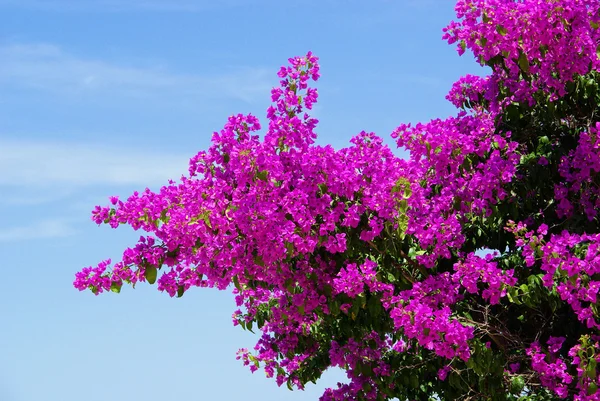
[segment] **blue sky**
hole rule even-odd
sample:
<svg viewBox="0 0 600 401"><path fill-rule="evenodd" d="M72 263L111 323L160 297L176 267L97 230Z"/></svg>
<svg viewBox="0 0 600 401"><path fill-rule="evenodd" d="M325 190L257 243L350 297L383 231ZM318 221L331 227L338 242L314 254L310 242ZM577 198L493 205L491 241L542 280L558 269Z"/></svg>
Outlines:
<svg viewBox="0 0 600 401"><path fill-rule="evenodd" d="M90 212L96 204L106 204L108 195L127 196L136 189L155 188L186 171L188 158L208 146L212 132L220 129L230 114L250 112L264 119L271 87L277 84L276 70L290 57L312 51L320 57L322 72L315 114L320 120L318 141L340 147L361 130L373 131L387 138L398 124L448 116L456 112L444 98L453 81L465 73L483 73L470 56L458 57L453 47L441 41L441 29L453 16L453 2L445 0L306 0L301 2L224 0L0 0L0 251L3 256L0 306L0 401L86 401L233 400L316 400L324 388L343 378L338 372L328 372L321 383L302 392L291 392L264 378L262 371L253 375L234 358L238 348L253 346L256 337L230 324L234 301L230 293L211 290L189 291L182 299L172 299L150 287L125 288L120 295L110 294L98 297L75 290L71 285L75 271L109 257L117 260L123 248L133 243L141 233L98 227L90 221Z"/></svg>

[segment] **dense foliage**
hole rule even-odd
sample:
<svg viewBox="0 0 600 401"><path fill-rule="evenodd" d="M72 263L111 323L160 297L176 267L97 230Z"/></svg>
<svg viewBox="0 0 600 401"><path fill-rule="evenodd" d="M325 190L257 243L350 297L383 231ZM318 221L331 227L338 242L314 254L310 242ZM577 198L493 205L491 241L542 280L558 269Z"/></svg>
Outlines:
<svg viewBox="0 0 600 401"><path fill-rule="evenodd" d="M600 207L600 2L596 0L458 0L457 19L444 30L444 39L458 45L459 54L469 50L493 72L487 77L464 76L455 84L447 98L461 110L455 117L412 126L403 124L391 134L410 157L399 159L375 134L362 132L345 149L314 145L316 121L309 113L318 96L311 83L319 78L318 59L311 54L294 58L278 72L282 84L271 92L273 104L267 111L268 127L261 137L259 120L251 115L231 116L222 131L214 134L211 147L190 159L189 175L154 192L135 193L124 202L113 196L110 206L94 209L93 221L116 227L123 223L150 233L124 252L121 262L106 261L77 273L74 285L81 290L120 292L123 283L156 282L158 289L179 297L194 287L232 288L239 308L233 315L233 323L251 331L256 326L263 334L252 352L241 349L239 358L254 371L261 368L279 384L301 388L331 366L345 369L349 381L325 392L321 400L549 400L553 399L598 400L600 348L600 232L598 211Z"/></svg>

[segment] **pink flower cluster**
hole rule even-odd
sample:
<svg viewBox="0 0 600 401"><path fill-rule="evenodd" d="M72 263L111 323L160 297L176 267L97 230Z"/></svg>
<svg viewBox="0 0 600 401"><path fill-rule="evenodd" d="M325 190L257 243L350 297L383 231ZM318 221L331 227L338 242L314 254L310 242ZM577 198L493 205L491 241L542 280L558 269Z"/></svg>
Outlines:
<svg viewBox="0 0 600 401"><path fill-rule="evenodd" d="M321 400L324 401L337 401L355 399L359 394L363 394L367 399L376 399L379 394L378 387L374 380L361 372L365 370L371 371L377 377L386 377L391 375L390 366L382 360L384 355L390 351L390 342L381 339L379 333L373 332L368 334L359 342L351 338L343 347L335 341L332 341L329 353L330 360L333 367L339 367L347 370L347 375L351 383L345 384L338 383L338 389L327 389ZM365 393L365 388L368 389Z"/></svg>
<svg viewBox="0 0 600 401"><path fill-rule="evenodd" d="M574 234L564 231L560 234L552 234L547 238L547 226L543 224L536 231L528 230L526 225L520 223L508 229L518 235L517 245L522 247L522 254L528 268L538 264L541 270L545 273L542 279L543 284L551 290L556 290L562 300L570 305L580 321L585 322L589 328L600 328L600 323L593 310L593 305L597 302L600 289L600 282L597 278L597 274L600 273L600 234Z"/></svg>
<svg viewBox="0 0 600 401"><path fill-rule="evenodd" d="M542 351L539 343L533 343L526 351L527 355L531 358L532 369L539 374L541 384L547 388L553 391L562 398L566 397L568 393L568 385L573 381L573 377L567 373L567 365L562 358L557 355L565 339L566 338L557 338L551 337L548 341L548 355Z"/></svg>
<svg viewBox="0 0 600 401"><path fill-rule="evenodd" d="M567 355L571 360L570 364L576 366L577 377L568 373L568 368L565 357L560 352L566 339L562 337L550 337L547 341L547 346L545 351L538 342L532 343L526 352L531 359L532 369L539 374L540 383L563 399L569 395L569 385L575 381L578 392L573 395L573 401L594 401L600 398L598 391L598 379L596 369L600 356L597 352L599 348L598 336L592 336L594 340L587 335L581 337L578 344L570 348Z"/></svg>
<svg viewBox="0 0 600 401"><path fill-rule="evenodd" d="M597 351L600 347L599 336L586 336L581 337L579 343L571 348L567 355L572 358L572 365L576 366L577 378L576 386L579 391L574 397L574 401L595 401L600 399L600 394L597 389L600 384L596 368L600 360L600 356Z"/></svg>
<svg viewBox="0 0 600 401"><path fill-rule="evenodd" d="M295 352L300 337L321 323L321 316L332 313L332 296L344 295L352 299L364 294L381 294L383 305L399 331L442 356L468 359L472 329L455 321L450 307L458 298L458 282L474 293L479 282L490 285L482 295L497 302L509 280L488 261L483 263L473 256L458 266L453 280L448 274L434 276L393 298L394 286L378 276L377 253L341 264L334 261L336 254L348 255L348 236L368 244L382 236L385 225L417 238L421 250L414 261L432 269L438 258L447 258L464 243L461 223L472 215L488 213L489 206L505 195L502 185L512 179L517 161L514 144L495 134L492 119L462 114L453 119L432 122L426 126L400 127L395 133L400 145L412 151L410 162L398 158L373 134L361 133L351 141L352 147L339 150L314 145L316 121L305 112L316 101L317 93L308 86L308 80L318 78L318 61L309 53L306 57L290 59L291 66L280 71L281 87L272 91L273 106L268 109L269 126L263 140L254 134L261 128L255 116L231 116L223 130L213 135L213 145L190 160L190 175L155 192L136 193L124 202L111 197L111 206L94 209L93 220L116 227L123 223L153 233L125 251L122 259L108 272L108 261L77 274L75 286L82 290L90 287L95 293L122 288L122 283L157 282L159 290L180 296L192 287L215 287L224 289L234 282L237 306L244 307L234 314L234 322L248 327L268 307L269 315L260 328L264 333L249 364L249 353L244 358L251 367L260 362L269 374L294 381L294 373L312 350L306 350L301 359L280 357ZM338 308L349 316L350 302ZM452 299L445 299L451 287ZM406 228L399 224L404 217ZM424 179L428 186L418 185Z"/></svg>
<svg viewBox="0 0 600 401"><path fill-rule="evenodd" d="M489 76L485 77L474 76L470 74L467 74L454 83L449 93L445 98L458 108L477 109L481 110L481 105L485 99L489 102L493 102L497 99L496 87L491 80Z"/></svg>
<svg viewBox="0 0 600 401"><path fill-rule="evenodd" d="M422 282L415 283L412 289L404 291L399 295L392 298L392 302L395 306L391 309L390 315L394 322L396 329L401 330L409 338L417 340L419 344L427 349L432 350L438 355L450 359L458 357L465 361L469 359L470 353L468 342L473 336L473 328L463 325L456 320L452 319L452 313L451 306L462 298L448 273L429 277Z"/></svg>
<svg viewBox="0 0 600 401"><path fill-rule="evenodd" d="M381 283L376 276L377 264L368 258L359 269L354 263L348 264L338 272L337 277L333 279L333 289L335 294L345 293L352 298L364 293L367 288L371 293L384 292L389 294L393 292L393 285Z"/></svg>
<svg viewBox="0 0 600 401"><path fill-rule="evenodd" d="M380 384L395 373L387 361L422 351L444 359L436 367L438 380L445 381L455 362L463 363L472 357L475 328L459 321L461 303L471 300L502 308L506 293L522 277L499 263L509 249L481 257L468 243L476 225L498 216L498 206L519 202L513 189L521 177L524 146L497 125L509 102L528 100L532 106L540 93L554 100L567 94L566 84L576 76L600 69L596 50L600 40L600 3L596 0L459 0L456 10L460 20L447 27L444 37L463 51L468 48L494 71L488 78L465 76L454 85L447 98L463 110L457 116L413 126L402 124L391 135L410 155L407 161L398 157L373 133L362 132L352 139L349 147L337 150L315 144L317 121L309 113L319 96L311 84L319 78L318 60L312 53L289 59L289 65L279 69L280 86L272 90L264 135L258 118L251 115L231 115L222 130L214 133L210 148L191 157L188 174L154 192L147 189L123 201L111 196L109 207L96 207L91 216L96 223L117 227L123 223L148 232L114 264L109 259L76 274L74 285L80 290L119 292L124 283L148 282L171 296L181 296L192 287L233 288L237 309L232 316L234 324L252 330L255 323L263 333L252 352L240 350L239 358L254 371L261 367L280 384L300 388L331 365L346 369L350 382L326 391L321 400L382 399L396 384ZM600 235L553 230L530 215L506 228L516 236L515 247L528 269L544 272L543 286L555 292L590 329L600 329L600 322L594 311L600 286ZM579 134L577 147L563 156L558 171L565 182L554 185L559 220L583 211L589 220L597 219L600 163L598 141L599 123ZM541 384L561 396L574 387L561 347L563 339L549 338L547 352L536 342L525 351ZM597 345L582 345L571 348L570 356L580 376L578 399L587 400L596 379L586 372L595 362ZM372 313L381 321L381 333L366 324ZM544 157L535 157L541 169L550 162ZM521 368L513 363L513 374Z"/></svg>
<svg viewBox="0 0 600 401"><path fill-rule="evenodd" d="M596 177L600 170L600 141L598 137L600 130L600 123L597 123L586 132L581 132L578 142L578 146L566 156L562 157L559 169L560 174L566 181L555 185L555 198L558 203L557 214L561 217L571 217L574 213L583 212L590 221L594 220L600 207L599 189Z"/></svg>
<svg viewBox="0 0 600 401"><path fill-rule="evenodd" d="M485 114L469 115L462 111L458 116L444 120L434 120L427 124L401 125L392 134L400 146L410 151L410 159L404 171L411 183L411 195L407 201L409 218L406 233L414 236L425 253L416 258L423 266L432 267L438 258L449 258L453 249L459 249L465 240L462 230L463 224L473 216L490 215L492 206L507 196L504 185L512 181L520 158L516 151L518 144L505 137L495 134L495 125L493 115ZM426 186L420 185L421 182L428 182Z"/></svg>
<svg viewBox="0 0 600 401"><path fill-rule="evenodd" d="M480 295L492 305L500 303L500 298L505 296L507 287L516 285L517 280L513 275L513 270L503 270L498 268L497 263L492 261L494 255L488 254L483 258L470 253L463 262L457 263L454 267L456 272L453 275L453 281L458 282L464 287L466 291L472 294L482 293ZM479 282L480 283L489 285L481 292L478 286Z"/></svg>
<svg viewBox="0 0 600 401"><path fill-rule="evenodd" d="M455 8L459 21L452 22L445 30L444 38L450 43L458 43L459 55L470 49L483 65L491 65L494 71L494 81L502 83L510 92L516 101L527 100L531 103L535 102L533 94L540 91L550 94L553 100L568 93L565 84L573 79L575 75L584 75L591 70L600 70L600 61L596 55L600 40L600 3L595 0L459 0Z"/></svg>

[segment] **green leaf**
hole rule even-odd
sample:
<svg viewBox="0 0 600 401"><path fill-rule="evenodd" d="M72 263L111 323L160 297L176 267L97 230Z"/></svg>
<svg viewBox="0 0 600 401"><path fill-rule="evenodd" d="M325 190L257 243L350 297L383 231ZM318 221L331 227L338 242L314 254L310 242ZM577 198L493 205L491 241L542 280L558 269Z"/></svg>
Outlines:
<svg viewBox="0 0 600 401"><path fill-rule="evenodd" d="M408 209L408 201L403 199L398 202L399 211L402 213L406 213L406 212Z"/></svg>
<svg viewBox="0 0 600 401"><path fill-rule="evenodd" d="M521 69L524 73L529 74L530 70L530 65L529 61L527 57L524 53L520 53L518 60L518 64Z"/></svg>
<svg viewBox="0 0 600 401"><path fill-rule="evenodd" d="M371 364L367 363L366 364L362 364L361 371L364 377L365 376L369 377L373 376L373 370Z"/></svg>
<svg viewBox="0 0 600 401"><path fill-rule="evenodd" d="M370 296L368 302L368 310L371 317L373 318L377 317L380 313L380 301L376 298L372 296Z"/></svg>
<svg viewBox="0 0 600 401"><path fill-rule="evenodd" d="M178 287L177 294L177 298L181 298L183 295L185 291L185 289L183 285L179 285Z"/></svg>
<svg viewBox="0 0 600 401"><path fill-rule="evenodd" d="M338 300L335 300L329 304L330 313L334 316L338 316L340 312L340 304Z"/></svg>
<svg viewBox="0 0 600 401"><path fill-rule="evenodd" d="M155 266L151 265L146 265L144 273L146 279L149 284L153 284L156 282L157 276L157 269Z"/></svg>
<svg viewBox="0 0 600 401"><path fill-rule="evenodd" d="M232 279L233 282L235 287L237 288L235 289L241 290L241 288L238 277L236 276L238 275L234 275Z"/></svg>
<svg viewBox="0 0 600 401"><path fill-rule="evenodd" d="M292 257L294 255L295 249L294 244L290 242L286 242L285 245L287 252L288 257Z"/></svg>
<svg viewBox="0 0 600 401"><path fill-rule="evenodd" d="M360 308L360 302L355 299L350 310L351 314L350 314L352 319L355 320L359 312Z"/></svg>
<svg viewBox="0 0 600 401"><path fill-rule="evenodd" d="M112 282L111 285L110 291L117 293L121 293L120 292L122 286L122 282Z"/></svg>
<svg viewBox="0 0 600 401"><path fill-rule="evenodd" d="M588 387L587 391L587 395L590 396L596 393L598 389L598 387L596 383L595 382L591 382Z"/></svg>
<svg viewBox="0 0 600 401"><path fill-rule="evenodd" d="M525 382L522 376L517 376L512 378L510 385L510 392L513 394L521 394L525 386Z"/></svg>
<svg viewBox="0 0 600 401"><path fill-rule="evenodd" d="M398 227L397 231L400 238L403 239L406 231L408 227L408 216L405 214L401 214L398 218Z"/></svg>
<svg viewBox="0 0 600 401"><path fill-rule="evenodd" d="M500 25L497 25L496 28L496 30L500 35L505 36L507 33L507 29Z"/></svg>
<svg viewBox="0 0 600 401"><path fill-rule="evenodd" d="M263 170L259 172L257 172L256 177L258 179L262 181L267 181L268 177L268 172L267 170Z"/></svg>
<svg viewBox="0 0 600 401"><path fill-rule="evenodd" d="M359 304L362 309L365 309L367 302L366 294L362 293L358 295L357 298Z"/></svg>
<svg viewBox="0 0 600 401"><path fill-rule="evenodd" d="M516 290L510 287L506 294L509 301L509 302L517 304L520 304L516 298Z"/></svg>
<svg viewBox="0 0 600 401"><path fill-rule="evenodd" d="M264 261L261 255L256 255L254 258L254 263L259 266L264 267L265 265Z"/></svg>
<svg viewBox="0 0 600 401"><path fill-rule="evenodd" d="M204 212L200 217L205 223L207 227L208 227L212 229L212 226L210 220L209 214L208 212Z"/></svg>
<svg viewBox="0 0 600 401"><path fill-rule="evenodd" d="M596 369L597 363L595 359L593 358L591 358L588 363L588 365L586 369L586 375L588 378L595 379L596 377Z"/></svg>

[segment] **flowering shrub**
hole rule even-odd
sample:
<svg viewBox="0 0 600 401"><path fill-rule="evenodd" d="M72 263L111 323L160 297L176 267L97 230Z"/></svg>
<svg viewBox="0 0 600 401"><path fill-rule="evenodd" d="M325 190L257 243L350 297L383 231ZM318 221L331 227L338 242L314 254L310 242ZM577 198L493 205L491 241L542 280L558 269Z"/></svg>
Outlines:
<svg viewBox="0 0 600 401"><path fill-rule="evenodd" d="M135 193L125 201L111 196L110 205L93 210L93 221L116 227L123 223L148 232L114 264L109 260L77 272L74 287L98 294L108 291L119 292L124 284L148 283L178 298L194 287L232 288L238 308L233 314L233 324L251 331L256 326L263 333L253 351L240 350L238 358L253 371L261 368L280 385L302 389L307 382L315 382L329 366L345 369L349 381L325 392L320 400L461 399L503 400L600 399L596 367L599 357L600 228L597 211L600 205L600 87L600 1L591 0L459 0L456 8L458 20L446 27L444 37L463 53L468 49L493 72L487 77L465 76L453 86L447 98L461 110L455 117L413 126L402 124L391 135L410 157L400 160L375 134L363 132L352 139L350 147L338 150L315 144L317 120L309 114L319 95L312 85L319 77L318 59L312 54L293 58L279 70L280 87L272 89L265 133L253 115L232 115L223 129L214 134L211 147L190 159L189 174L153 192Z"/></svg>

